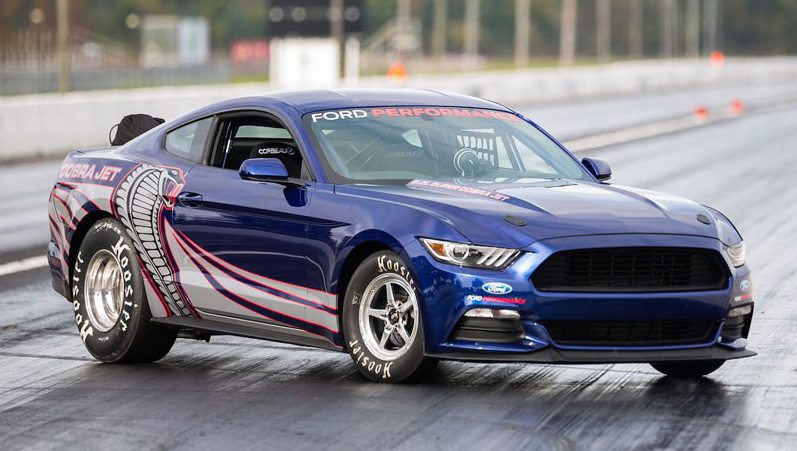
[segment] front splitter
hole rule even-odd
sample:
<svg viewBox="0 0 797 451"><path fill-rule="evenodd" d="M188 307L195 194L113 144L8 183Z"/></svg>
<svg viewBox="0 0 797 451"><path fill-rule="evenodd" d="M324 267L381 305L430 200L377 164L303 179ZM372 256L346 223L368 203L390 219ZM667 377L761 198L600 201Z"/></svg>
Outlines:
<svg viewBox="0 0 797 451"><path fill-rule="evenodd" d="M480 362L519 362L557 364L592 364L615 363L644 363L664 361L711 360L728 360L756 356L756 352L748 350L733 350L720 346L671 350L652 350L648 351L628 350L599 351L581 350L566 350L554 348L549 348L527 353L490 353L468 352L452 352L436 354L427 354L427 356L445 360L454 360Z"/></svg>

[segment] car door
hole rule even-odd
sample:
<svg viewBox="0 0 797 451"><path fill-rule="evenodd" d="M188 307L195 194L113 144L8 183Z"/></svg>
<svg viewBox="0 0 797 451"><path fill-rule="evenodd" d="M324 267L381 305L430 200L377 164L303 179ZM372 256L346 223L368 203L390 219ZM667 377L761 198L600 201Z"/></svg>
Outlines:
<svg viewBox="0 0 797 451"><path fill-rule="evenodd" d="M336 317L315 292L311 292L305 285L307 224L312 218L307 216L307 197L311 194L306 186L291 186L240 179L238 168L245 159L248 145L258 140L280 139L282 143L293 139L273 117L251 116L220 118L217 126L213 153L206 164L198 164L187 176L182 192L178 195L174 222L183 264L179 275L180 283L195 308L206 319L229 322L237 320L298 328L328 338L336 329Z"/></svg>

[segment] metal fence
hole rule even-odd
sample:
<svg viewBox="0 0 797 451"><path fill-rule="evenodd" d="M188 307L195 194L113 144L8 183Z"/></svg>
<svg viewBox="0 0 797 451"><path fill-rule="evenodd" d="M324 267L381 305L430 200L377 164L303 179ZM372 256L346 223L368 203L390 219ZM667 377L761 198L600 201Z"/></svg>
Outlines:
<svg viewBox="0 0 797 451"><path fill-rule="evenodd" d="M109 89L121 89L143 87L221 83L229 82L234 76L232 65L228 63L218 62L211 65L186 67L163 67L155 68L125 67L81 68L70 73L70 89L75 91ZM0 68L0 95L13 95L56 92L58 88L58 74L57 69L45 66L39 68Z"/></svg>
<svg viewBox="0 0 797 451"><path fill-rule="evenodd" d="M77 27L71 30L70 47L71 70L69 80L69 90L73 91L179 85L223 83L238 79L264 79L268 72L266 64L255 66L235 65L226 57L215 57L207 64L186 66L166 65L159 67L146 67L141 65L136 51L131 49L131 44L113 40L83 28ZM58 88L59 65L55 30L41 27L9 32L0 32L0 96L56 92Z"/></svg>

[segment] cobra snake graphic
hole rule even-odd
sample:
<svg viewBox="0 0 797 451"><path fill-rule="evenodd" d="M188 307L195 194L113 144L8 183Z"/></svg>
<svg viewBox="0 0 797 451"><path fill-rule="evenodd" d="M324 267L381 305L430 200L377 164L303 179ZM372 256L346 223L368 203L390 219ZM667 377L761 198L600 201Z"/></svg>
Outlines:
<svg viewBox="0 0 797 451"><path fill-rule="evenodd" d="M151 165L140 165L128 174L118 187L114 201L119 219L132 237L136 248L147 271L174 314L186 316L191 315L191 311L183 298L174 280L174 275L164 250L162 236L164 232L160 227L161 215L173 209L176 195L184 184L182 174L178 169L156 167Z"/></svg>

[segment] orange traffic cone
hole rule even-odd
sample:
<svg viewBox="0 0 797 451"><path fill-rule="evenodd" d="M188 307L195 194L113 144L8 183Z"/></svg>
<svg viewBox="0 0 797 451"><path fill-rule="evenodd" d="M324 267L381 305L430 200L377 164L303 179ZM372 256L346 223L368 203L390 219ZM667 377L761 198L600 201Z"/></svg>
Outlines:
<svg viewBox="0 0 797 451"><path fill-rule="evenodd" d="M725 60L725 56L723 52L719 51L714 51L710 53L709 58L711 64L715 66L722 66Z"/></svg>
<svg viewBox="0 0 797 451"><path fill-rule="evenodd" d="M400 62L395 62L388 68L387 73L387 77L392 80L398 81L402 81L406 79L408 75L406 66Z"/></svg>
<svg viewBox="0 0 797 451"><path fill-rule="evenodd" d="M743 102L739 99L738 98L733 100L732 100L730 104L730 109L732 113L737 114L741 114L744 110L745 106Z"/></svg>
<svg viewBox="0 0 797 451"><path fill-rule="evenodd" d="M695 117L699 119L705 119L709 116L709 111L707 107L703 105L699 105L695 108L694 113Z"/></svg>

